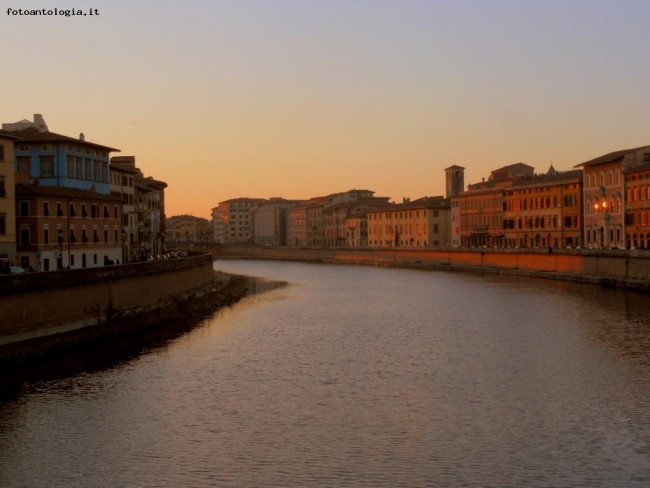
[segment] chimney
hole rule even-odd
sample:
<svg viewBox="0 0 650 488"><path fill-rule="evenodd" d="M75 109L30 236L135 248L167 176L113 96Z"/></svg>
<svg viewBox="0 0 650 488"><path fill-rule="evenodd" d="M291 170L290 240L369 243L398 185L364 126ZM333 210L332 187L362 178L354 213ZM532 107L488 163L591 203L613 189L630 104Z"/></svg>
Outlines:
<svg viewBox="0 0 650 488"><path fill-rule="evenodd" d="M47 125L44 120L42 114L34 114L34 125L38 130L40 132L49 132Z"/></svg>
<svg viewBox="0 0 650 488"><path fill-rule="evenodd" d="M83 133L80 133L79 138L80 141L85 141L85 137Z"/></svg>

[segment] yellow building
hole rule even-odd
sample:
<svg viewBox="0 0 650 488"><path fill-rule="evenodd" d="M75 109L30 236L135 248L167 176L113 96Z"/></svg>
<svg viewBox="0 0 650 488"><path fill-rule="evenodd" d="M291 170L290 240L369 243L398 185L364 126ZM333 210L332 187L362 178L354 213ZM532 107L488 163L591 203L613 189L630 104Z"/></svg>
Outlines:
<svg viewBox="0 0 650 488"><path fill-rule="evenodd" d="M418 248L449 247L451 243L451 208L449 199L439 196L437 197L426 197L413 201L406 199L400 204L396 204L383 208L368 210L367 216L368 247L374 248L391 247Z"/></svg>
<svg viewBox="0 0 650 488"><path fill-rule="evenodd" d="M192 250L205 250L209 242L212 242L212 228L210 220L190 215L179 215L166 218L166 243L169 248Z"/></svg>
<svg viewBox="0 0 650 488"><path fill-rule="evenodd" d="M20 139L6 134L0 134L0 258L8 259L15 262L16 256L16 225L15 216L16 212L15 205L15 183L14 160L14 141Z"/></svg>

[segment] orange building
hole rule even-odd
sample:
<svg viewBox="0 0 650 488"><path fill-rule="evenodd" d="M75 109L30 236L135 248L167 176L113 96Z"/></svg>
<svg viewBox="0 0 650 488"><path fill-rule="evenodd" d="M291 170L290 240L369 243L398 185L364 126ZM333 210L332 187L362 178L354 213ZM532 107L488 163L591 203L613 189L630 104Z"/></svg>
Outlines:
<svg viewBox="0 0 650 488"><path fill-rule="evenodd" d="M649 221L650 209L650 153L648 153L648 162L636 168L625 171L624 176L626 186L625 199L626 248L650 249L650 225Z"/></svg>
<svg viewBox="0 0 650 488"><path fill-rule="evenodd" d="M48 271L65 268L82 268L103 266L109 264L119 264L122 259L122 235L121 231L122 207L120 199L93 191L38 185L17 184L16 189L16 226L19 239L17 246L17 256L22 268L32 268L37 271Z"/></svg>
<svg viewBox="0 0 650 488"><path fill-rule="evenodd" d="M452 206L456 209L455 216L458 220L459 224L457 228L460 238L454 236L454 241L465 247L505 247L504 220L504 197L505 189L512 186L516 177L529 176L534 175L534 168L523 163L516 163L492 171L488 180L468 185L468 190L452 198Z"/></svg>
<svg viewBox="0 0 650 488"><path fill-rule="evenodd" d="M504 217L503 223L505 247L527 248L554 247L582 247L583 208L582 191L582 170L556 172L552 165L546 174L515 178L512 187L505 190Z"/></svg>

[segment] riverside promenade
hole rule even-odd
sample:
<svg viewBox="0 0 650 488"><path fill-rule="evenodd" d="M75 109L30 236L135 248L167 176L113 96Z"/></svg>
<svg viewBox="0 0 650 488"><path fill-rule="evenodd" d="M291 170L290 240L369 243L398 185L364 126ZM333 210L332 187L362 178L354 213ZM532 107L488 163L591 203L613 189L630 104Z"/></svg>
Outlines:
<svg viewBox="0 0 650 488"><path fill-rule="evenodd" d="M222 245L214 253L216 259L233 258L287 260L403 267L510 274L599 284L604 286L643 289L650 289L650 251L634 250L530 249L467 248L418 250L408 249L301 248L283 247L268 247L252 245Z"/></svg>

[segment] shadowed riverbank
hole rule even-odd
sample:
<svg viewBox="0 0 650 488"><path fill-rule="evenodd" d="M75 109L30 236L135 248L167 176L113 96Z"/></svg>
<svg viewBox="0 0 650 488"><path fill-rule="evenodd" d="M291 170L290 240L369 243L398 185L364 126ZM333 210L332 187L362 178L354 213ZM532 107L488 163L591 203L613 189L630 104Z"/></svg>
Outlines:
<svg viewBox="0 0 650 488"><path fill-rule="evenodd" d="M231 306L246 296L274 289L287 284L283 282L262 280L249 277L219 273L216 278L214 291L202 296L177 301L171 305L148 313L114 314L103 324L58 335L0 347L0 399L9 396L25 382L72 375L84 371L99 370L118 362L130 359L148 350L161 347L197 327L210 318L221 308Z"/></svg>

